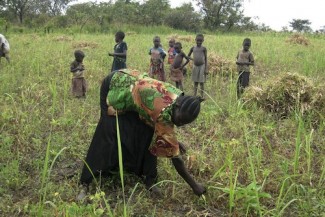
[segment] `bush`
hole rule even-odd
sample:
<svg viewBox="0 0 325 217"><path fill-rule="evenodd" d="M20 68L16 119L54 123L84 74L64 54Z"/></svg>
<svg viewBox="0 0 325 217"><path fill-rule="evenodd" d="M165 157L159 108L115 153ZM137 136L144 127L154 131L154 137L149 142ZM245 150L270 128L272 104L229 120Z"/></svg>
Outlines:
<svg viewBox="0 0 325 217"><path fill-rule="evenodd" d="M247 88L243 96L243 100L248 107L253 104L257 104L261 108L268 112L272 113L279 118L285 118L294 113L295 112L299 112L302 116L307 117L307 116L311 117L313 123L319 123L325 111L325 96L324 87L317 86L310 80L306 77L295 73L285 73L275 79L271 79L261 84L261 87L253 86Z"/></svg>

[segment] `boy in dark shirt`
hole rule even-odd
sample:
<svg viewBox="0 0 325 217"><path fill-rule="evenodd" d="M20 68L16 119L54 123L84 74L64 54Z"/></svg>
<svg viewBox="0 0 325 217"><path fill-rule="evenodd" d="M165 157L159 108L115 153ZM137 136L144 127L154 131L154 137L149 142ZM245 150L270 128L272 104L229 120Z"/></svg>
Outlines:
<svg viewBox="0 0 325 217"><path fill-rule="evenodd" d="M249 50L249 49L251 45L251 41L249 38L245 38L243 42L243 49L239 51L236 57L237 70L238 70L239 75L237 83L237 97L240 98L240 96L243 92L245 87L246 88L249 84L250 70L250 66L255 64L254 63L254 59L253 55Z"/></svg>
<svg viewBox="0 0 325 217"><path fill-rule="evenodd" d="M114 53L109 53L109 56L113 56L114 58L112 66L111 71L113 71L125 68L127 67L126 64L127 50L127 46L126 42L123 41L125 36L125 33L121 31L120 31L115 34L115 42L117 43L114 47Z"/></svg>

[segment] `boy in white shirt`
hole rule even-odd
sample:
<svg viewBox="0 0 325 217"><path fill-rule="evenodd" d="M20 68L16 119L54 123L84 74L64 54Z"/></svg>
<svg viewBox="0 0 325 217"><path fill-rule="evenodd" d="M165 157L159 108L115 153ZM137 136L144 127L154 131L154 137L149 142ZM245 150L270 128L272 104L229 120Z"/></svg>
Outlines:
<svg viewBox="0 0 325 217"><path fill-rule="evenodd" d="M10 62L9 53L10 47L9 43L5 37L4 35L0 34L0 60L1 58L1 57L5 57L8 62L9 64Z"/></svg>

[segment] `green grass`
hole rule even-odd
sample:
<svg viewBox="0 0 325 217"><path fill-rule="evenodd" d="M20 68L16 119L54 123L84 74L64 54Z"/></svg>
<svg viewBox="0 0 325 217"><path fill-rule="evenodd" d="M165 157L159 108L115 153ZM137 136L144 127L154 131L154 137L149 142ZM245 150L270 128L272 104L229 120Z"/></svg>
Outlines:
<svg viewBox="0 0 325 217"><path fill-rule="evenodd" d="M201 113L195 122L177 130L179 139L187 145L188 152L184 159L190 171L198 181L205 184L208 190L204 197L197 197L177 173L168 159L158 159L159 184L163 195L161 199L152 198L138 177L121 172L122 177L117 176L107 180L99 178L91 187L91 194L85 203L76 203L75 198L78 193L78 181L85 156L99 118L99 88L101 80L107 75L111 67L112 58L108 56L114 45L114 35L68 34L9 34L12 62L9 66L3 58L0 64L0 202L0 216L169 216L324 216L325 210L325 154L324 141L325 125L322 119L316 129L310 122L294 114L290 118L279 120L256 107L245 108L242 103L236 99L236 78L209 77L206 84L207 100L202 103ZM243 39L248 36L252 39L252 51L256 58L256 66L251 76L252 85L274 78L280 73L289 71L305 75L319 83L325 80L325 41L323 36L310 37L310 46L291 45L286 42L288 35L280 34L253 34L247 35L206 35L204 43L210 53L215 53L227 59L234 61ZM163 28L164 34L151 33L156 29L139 34L135 28L125 32L133 32L124 38L128 45L128 67L148 72L149 62L148 50L152 45L152 40L155 35L160 35L164 48L167 49L169 32ZM73 98L70 93L71 77L68 66L73 59L73 51L80 48L86 53L85 63L87 80L89 87L86 99L80 100ZM193 89L189 76L185 82L185 92L191 94ZM187 53L194 42L182 41L183 50ZM80 47L87 42L90 47Z"/></svg>

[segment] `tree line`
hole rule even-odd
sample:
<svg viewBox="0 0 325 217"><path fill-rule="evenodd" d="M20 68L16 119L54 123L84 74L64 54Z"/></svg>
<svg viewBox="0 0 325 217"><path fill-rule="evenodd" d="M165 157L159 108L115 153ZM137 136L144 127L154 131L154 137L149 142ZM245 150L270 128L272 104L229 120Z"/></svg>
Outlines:
<svg viewBox="0 0 325 217"><path fill-rule="evenodd" d="M19 25L32 28L42 27L57 28L66 28L72 26L77 26L82 30L85 25L90 25L98 27L99 32L105 30L110 24L115 23L146 25L165 25L177 29L188 31L198 31L204 28L211 30L215 30L228 31L244 29L253 30L268 30L267 26L259 26L254 23L251 18L244 16L242 6L243 0L196 0L194 6L190 3L186 3L179 7L175 8L171 8L168 0L147 0L142 2L134 0L120 0L104 2L94 2L78 3L73 0L0 0L0 16L3 22L13 25ZM196 5L199 10L194 10Z"/></svg>
<svg viewBox="0 0 325 217"><path fill-rule="evenodd" d="M244 16L243 9L243 4L244 0L195 0L194 6L192 3L186 3L179 7L175 8L171 8L168 0L147 0L143 1L135 0L120 0L104 2L93 2L79 3L74 0L0 0L0 23L6 26L15 25L31 28L44 28L48 31L55 28L61 28L78 27L81 32L86 25L91 26L96 31L107 31L110 25L115 24L123 24L151 26L165 25L175 29L196 32L205 29L216 31L240 31L244 30L249 31L267 31L272 30L264 24L256 24L251 17ZM298 18L298 24L304 24L297 26L295 21L292 26L293 30L311 30L307 26L311 24L307 19L302 22Z"/></svg>

